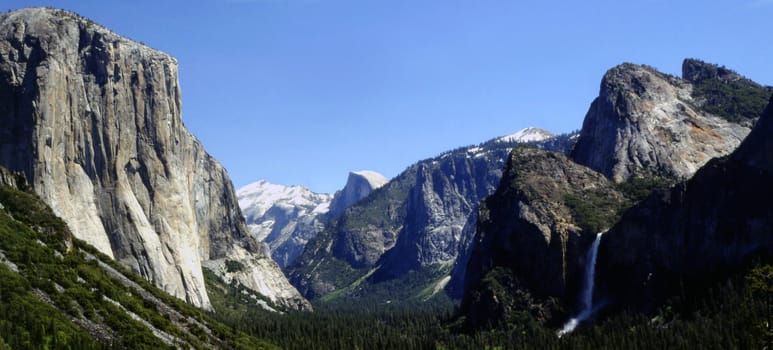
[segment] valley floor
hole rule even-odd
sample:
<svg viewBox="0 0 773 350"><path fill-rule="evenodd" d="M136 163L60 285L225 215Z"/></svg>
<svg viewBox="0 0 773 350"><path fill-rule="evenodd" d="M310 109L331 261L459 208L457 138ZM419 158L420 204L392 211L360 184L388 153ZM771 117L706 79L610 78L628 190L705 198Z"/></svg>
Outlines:
<svg viewBox="0 0 773 350"><path fill-rule="evenodd" d="M267 312L251 303L230 296L219 289L220 293L212 298L220 321L255 337L267 340L285 349L600 349L746 349L763 348L773 340L769 320L773 315L773 268L769 266L753 270L744 277L739 277L707 289L685 289L684 295L673 298L654 315L645 315L632 312L616 312L612 315L597 315L596 319L580 325L575 332L561 338L557 336L557 328L543 325L526 313L519 313L499 329L470 333L462 331L461 321L455 317L455 304L446 298L435 298L426 303L385 304L374 306L370 303L343 302L316 304L314 314L294 313L279 315Z"/></svg>

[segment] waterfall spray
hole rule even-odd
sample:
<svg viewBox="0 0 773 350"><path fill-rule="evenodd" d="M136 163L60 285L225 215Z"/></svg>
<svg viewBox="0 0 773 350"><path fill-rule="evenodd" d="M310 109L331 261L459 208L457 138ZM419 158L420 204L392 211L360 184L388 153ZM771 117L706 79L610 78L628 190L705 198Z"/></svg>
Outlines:
<svg viewBox="0 0 773 350"><path fill-rule="evenodd" d="M598 249L602 236L605 232L599 232L596 237L587 255L585 270L585 277L580 302L581 309L577 316L570 319L558 333L559 337L572 332L580 322L585 320L590 317L593 311L593 296L595 277L595 268Z"/></svg>

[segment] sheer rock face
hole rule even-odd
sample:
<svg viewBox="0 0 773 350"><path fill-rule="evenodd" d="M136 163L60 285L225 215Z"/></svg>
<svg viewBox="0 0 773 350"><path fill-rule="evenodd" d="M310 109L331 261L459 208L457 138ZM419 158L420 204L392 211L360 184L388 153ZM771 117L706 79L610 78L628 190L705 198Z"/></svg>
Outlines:
<svg viewBox="0 0 773 350"><path fill-rule="evenodd" d="M770 104L749 136L731 156L710 161L688 181L674 187L663 195L653 196L627 212L620 221L602 238L597 261L597 287L596 298L618 305L634 306L651 312L668 296L679 292L680 286L689 286L696 282L716 280L756 259L768 262L773 256L773 208L768 204L773 196L773 98Z"/></svg>
<svg viewBox="0 0 773 350"><path fill-rule="evenodd" d="M747 121L735 123L704 111L702 105L707 102L693 98L693 84L689 81L666 75L646 66L623 64L608 71L602 81L599 97L594 100L585 118L580 136L571 156L576 161L597 170L616 182L623 182L635 174L640 176L657 175L680 179L688 178L710 159L728 154L734 150L751 130L753 122ZM693 60L687 60L685 72L689 79L703 79L722 73L704 69L709 66Z"/></svg>
<svg viewBox="0 0 773 350"><path fill-rule="evenodd" d="M385 185L389 180L382 175L372 171L358 171L354 172L350 172L345 187L341 190L335 193L329 208L328 217L333 218L338 216L344 212L346 208L350 207L369 195L373 191Z"/></svg>
<svg viewBox="0 0 773 350"><path fill-rule="evenodd" d="M210 308L201 269L202 260L224 259L238 250L249 252L252 258L265 259L254 240L249 237L230 181L223 167L209 155L183 125L177 61L170 56L119 36L96 24L66 11L36 8L17 11L0 16L0 164L13 171L22 172L37 194L68 224L75 235L126 265L168 292L200 307Z"/></svg>
<svg viewBox="0 0 773 350"><path fill-rule="evenodd" d="M464 255L474 234L480 200L494 192L501 178L509 148L503 147L487 150L473 148L465 152L449 153L431 162L419 163L416 172L416 179L407 199L406 203L408 215L394 247L381 257L379 262L382 266L376 277L389 278L400 276L412 270L433 267L443 270L451 269L460 255ZM464 266L457 266L455 273L463 273Z"/></svg>
<svg viewBox="0 0 773 350"><path fill-rule="evenodd" d="M505 305L515 291L494 286L491 281L497 280L496 284L511 284L528 292L540 302L552 297L561 299L576 290L585 261L587 248L592 244L596 233L583 229L568 202L570 196L582 200L594 198L599 217L611 219L625 200L609 180L595 171L572 161L562 154L538 149L516 148L511 154L498 189L482 203L471 255L467 267L462 312L468 319L468 324L480 326L491 325L507 318L508 312L518 308L514 305ZM549 318L549 309L541 309L536 316L541 319Z"/></svg>

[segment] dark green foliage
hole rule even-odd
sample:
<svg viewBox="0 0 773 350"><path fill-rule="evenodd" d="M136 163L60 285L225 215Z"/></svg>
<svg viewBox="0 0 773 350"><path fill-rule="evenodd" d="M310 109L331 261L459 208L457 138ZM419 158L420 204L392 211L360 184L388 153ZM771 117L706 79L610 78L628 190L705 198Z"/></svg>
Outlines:
<svg viewBox="0 0 773 350"><path fill-rule="evenodd" d="M446 301L432 303L374 304L344 303L336 305L318 304L314 313L292 313L280 315L267 312L252 304L222 304L228 297L228 292L219 289L220 297L212 297L217 312L214 316L236 329L270 340L286 349L667 349L762 349L766 343L764 328L766 317L764 295L751 292L761 289L752 282L749 288L742 279L735 278L710 288L690 289L690 294L673 298L657 315L645 315L623 311L581 325L574 333L558 339L555 328L543 326L528 312L517 312L503 324L492 330L466 334L458 332L460 320L453 321L452 305ZM486 278L503 288L510 288L505 275L491 275ZM769 279L763 278L762 290L770 290L773 286ZM520 295L511 305L517 305L530 300Z"/></svg>
<svg viewBox="0 0 773 350"><path fill-rule="evenodd" d="M49 236L53 235L53 239L48 240L48 243L56 245L72 238L71 234L63 221L54 215L51 209L47 206L34 195L24 192L0 186L0 201L4 206L9 215L15 219L28 225L37 231L41 231L48 234ZM57 246L56 249L63 250L65 246Z"/></svg>
<svg viewBox="0 0 773 350"><path fill-rule="evenodd" d="M230 273L244 271L245 267L241 262L233 260L227 260L225 261L226 271Z"/></svg>
<svg viewBox="0 0 773 350"><path fill-rule="evenodd" d="M765 322L757 327L761 332L769 349L773 347L773 266L768 265L753 269L747 276L747 281L751 292L758 298L764 301L764 306L763 313L765 317Z"/></svg>
<svg viewBox="0 0 773 350"><path fill-rule="evenodd" d="M623 312L603 320L597 320L595 324L583 324L573 333L559 339L554 330L539 326L524 329L512 325L470 336L451 336L446 343L448 349L480 349L492 346L506 348L535 349L755 349L763 348L764 340L759 335L755 325L762 320L760 300L750 297L747 292L731 283L720 287L710 289L704 296L693 296L692 304L698 304L699 308L687 311L687 306L678 301L673 305L664 307L660 315L653 317L627 312Z"/></svg>
<svg viewBox="0 0 773 350"><path fill-rule="evenodd" d="M570 193L564 197L565 204L571 209L573 216L583 230L591 232L599 232L612 226L620 217L625 210L647 198L651 193L668 188L674 182L665 178L653 176L651 177L633 177L622 183L616 185L616 189L625 197L626 201L610 201L608 196L604 193L593 189Z"/></svg>
<svg viewBox="0 0 773 350"><path fill-rule="evenodd" d="M667 188L673 185L673 181L670 181L662 177L653 176L651 177L642 177L636 176L628 179L628 180L617 185L617 189L633 204L640 202L650 195L654 191L659 191Z"/></svg>
<svg viewBox="0 0 773 350"><path fill-rule="evenodd" d="M471 294L473 298L480 298L476 303L476 307L484 310L475 310L475 317L480 319L468 319L464 325L466 329L478 330L496 328L504 324L514 331L518 329L533 328L538 324L547 321L551 316L551 311L559 309L557 303L552 300L535 300L517 279L509 268L498 266L487 272L480 284ZM484 314L486 318L481 318Z"/></svg>
<svg viewBox="0 0 773 350"><path fill-rule="evenodd" d="M227 284L211 270L204 268L203 273L211 303L218 309L224 312L230 313L230 317L235 317L247 310L246 305L257 305L259 301L271 308L275 310L283 310L285 309L275 304L269 299L235 282Z"/></svg>
<svg viewBox="0 0 773 350"><path fill-rule="evenodd" d="M12 271L4 264L0 264L0 350L5 344L15 349L39 348L44 349L90 349L97 348L160 349L171 348L153 334L147 326L131 317L128 310L156 328L176 338L181 345L198 349L209 349L213 344L239 349L272 349L272 345L237 332L232 332L226 327L208 318L198 310L152 286L148 282L97 251L94 247L72 238L65 224L59 219L34 195L0 186L0 202L4 208L0 212L0 252L19 272ZM103 264L107 264L141 286L143 290L163 301L163 307L109 273ZM187 320L173 320L170 313L160 312L161 308L171 308L206 325L217 335L217 339L211 337L202 329ZM96 334L87 332L73 321L96 325Z"/></svg>
<svg viewBox="0 0 773 350"><path fill-rule="evenodd" d="M349 289L333 298L326 297L321 300L326 301L328 307L334 307L354 304L359 305L385 305L393 303L420 303L431 299L436 303L447 297L442 290L433 296L433 289L438 281L450 272L447 268L433 267L427 267L417 270L412 270L395 278L376 281L372 277L364 279L363 282Z"/></svg>
<svg viewBox="0 0 773 350"><path fill-rule="evenodd" d="M216 312L212 315L233 328L244 331L254 336L266 339L286 349L433 349L441 337L443 330L440 320L450 319L452 306L447 300L434 303L402 303L398 305L382 303L338 303L333 306L325 304L317 304L313 313L292 312L281 315L264 310L255 303L238 297L241 293L232 286L213 285L208 281L210 296Z"/></svg>
<svg viewBox="0 0 773 350"><path fill-rule="evenodd" d="M565 204L569 207L572 212L572 216L583 230L589 232L599 232L608 228L619 218L619 203L610 201L608 197L596 191L591 190L578 193L567 193L564 198Z"/></svg>
<svg viewBox="0 0 773 350"><path fill-rule="evenodd" d="M715 77L694 83L693 94L694 98L705 101L702 107L705 111L719 116L731 122L740 122L746 120L753 120L759 117L767 104L773 90L769 88L764 88L745 79L725 80Z"/></svg>
<svg viewBox="0 0 773 350"><path fill-rule="evenodd" d="M40 348L45 347L59 349L96 349L100 348L99 344L93 340L89 334L69 321L66 317L51 306L43 302L33 293L32 286L18 274L11 271L4 265L0 265L0 338L4 339L0 345L1 350L4 343L8 348L19 349Z"/></svg>

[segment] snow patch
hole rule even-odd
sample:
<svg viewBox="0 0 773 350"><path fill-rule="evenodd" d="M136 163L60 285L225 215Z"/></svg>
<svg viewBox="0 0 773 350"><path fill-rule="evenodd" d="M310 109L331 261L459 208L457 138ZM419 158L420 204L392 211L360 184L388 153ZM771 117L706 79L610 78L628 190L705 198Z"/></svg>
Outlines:
<svg viewBox="0 0 773 350"><path fill-rule="evenodd" d="M501 137L496 140L499 142L521 142L519 143L542 141L556 136L549 131L539 128L533 127L529 127L512 134Z"/></svg>
<svg viewBox="0 0 773 350"><path fill-rule="evenodd" d="M320 203L328 202L332 199L332 195L316 193L302 186L286 186L275 184L263 180L245 186L237 191L237 196L240 207L246 216L259 217L264 215L267 210L280 203L289 207L318 207ZM317 208L321 210L324 208Z"/></svg>

